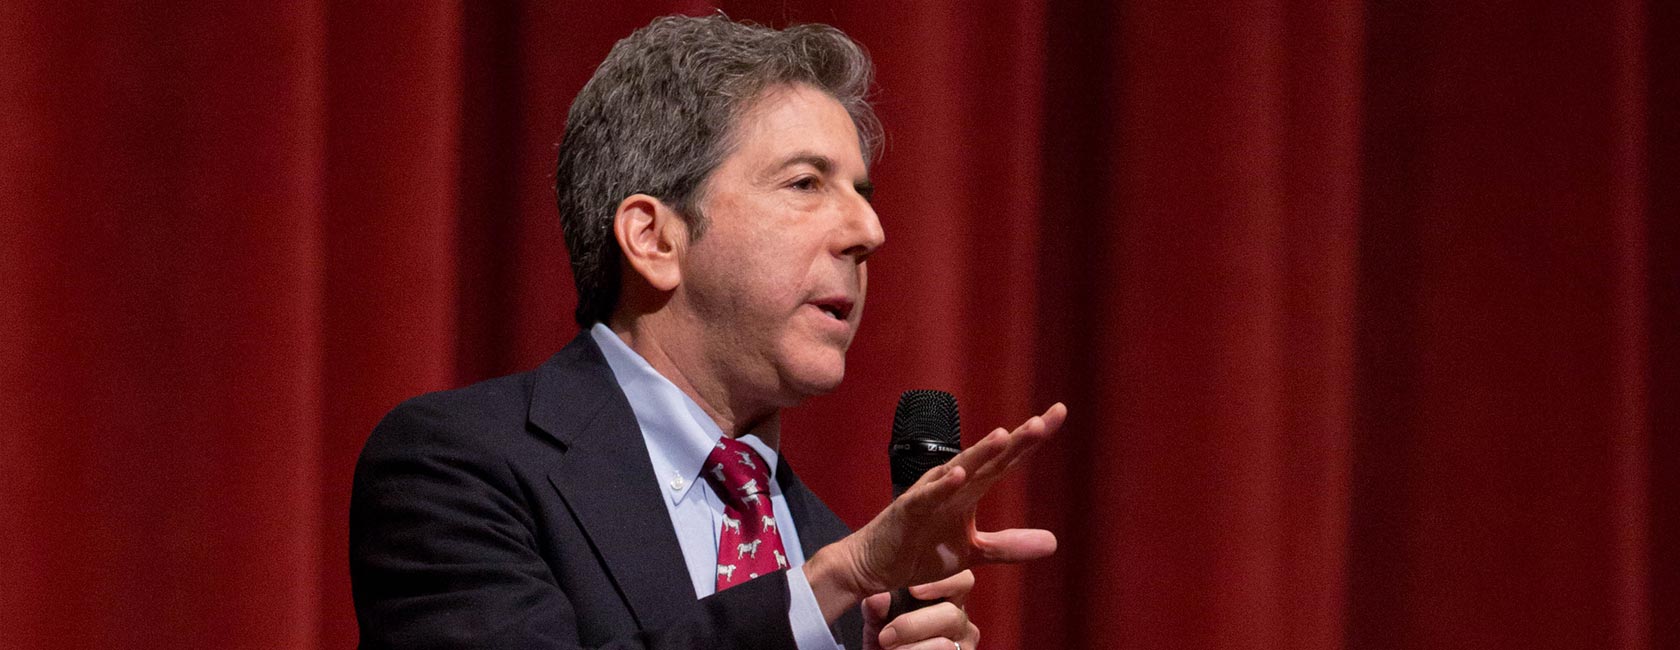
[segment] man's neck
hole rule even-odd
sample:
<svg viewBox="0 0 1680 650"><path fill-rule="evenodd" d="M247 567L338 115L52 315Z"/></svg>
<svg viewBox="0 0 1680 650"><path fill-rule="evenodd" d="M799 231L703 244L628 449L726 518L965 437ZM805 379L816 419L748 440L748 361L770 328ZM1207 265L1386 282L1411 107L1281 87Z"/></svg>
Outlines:
<svg viewBox="0 0 1680 650"><path fill-rule="evenodd" d="M747 409L735 400L716 373L704 372L699 362L677 351L668 349L657 334L658 326L645 317L627 323L617 320L610 322L609 327L628 347L639 355L655 370L696 403L719 427L725 436L734 437L752 434L774 449L779 449L780 409Z"/></svg>

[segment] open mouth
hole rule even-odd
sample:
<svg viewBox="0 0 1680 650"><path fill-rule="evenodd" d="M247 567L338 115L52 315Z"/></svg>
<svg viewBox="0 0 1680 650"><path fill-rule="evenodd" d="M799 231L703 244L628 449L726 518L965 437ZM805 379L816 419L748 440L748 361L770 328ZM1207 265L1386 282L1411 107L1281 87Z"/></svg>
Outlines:
<svg viewBox="0 0 1680 650"><path fill-rule="evenodd" d="M853 303L849 300L838 298L815 301L812 304L822 312L832 318L838 321L845 321L848 317L853 307Z"/></svg>

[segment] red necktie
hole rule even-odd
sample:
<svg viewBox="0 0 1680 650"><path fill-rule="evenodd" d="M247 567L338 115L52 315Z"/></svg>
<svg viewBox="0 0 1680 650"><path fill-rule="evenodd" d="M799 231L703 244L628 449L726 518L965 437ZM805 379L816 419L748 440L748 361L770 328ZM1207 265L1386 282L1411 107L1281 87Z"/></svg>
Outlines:
<svg viewBox="0 0 1680 650"><path fill-rule="evenodd" d="M704 465L703 474L725 504L724 519L717 560L716 590L720 591L776 570L789 567L777 526L769 491L769 469L766 462L747 444L725 437L717 443Z"/></svg>

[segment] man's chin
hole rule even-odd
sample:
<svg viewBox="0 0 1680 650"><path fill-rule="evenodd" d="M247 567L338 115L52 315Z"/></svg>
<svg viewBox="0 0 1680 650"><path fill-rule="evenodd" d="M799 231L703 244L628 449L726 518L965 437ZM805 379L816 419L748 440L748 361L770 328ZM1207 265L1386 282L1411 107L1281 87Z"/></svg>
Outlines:
<svg viewBox="0 0 1680 650"><path fill-rule="evenodd" d="M843 378L843 370L832 375L819 378L813 378L803 381L796 382L793 387L801 400L812 397L820 396L832 392L839 387Z"/></svg>
<svg viewBox="0 0 1680 650"><path fill-rule="evenodd" d="M841 385L845 372L845 363L843 354L836 358L824 359L819 362L791 364L783 372L783 384L794 399L798 401L832 392Z"/></svg>

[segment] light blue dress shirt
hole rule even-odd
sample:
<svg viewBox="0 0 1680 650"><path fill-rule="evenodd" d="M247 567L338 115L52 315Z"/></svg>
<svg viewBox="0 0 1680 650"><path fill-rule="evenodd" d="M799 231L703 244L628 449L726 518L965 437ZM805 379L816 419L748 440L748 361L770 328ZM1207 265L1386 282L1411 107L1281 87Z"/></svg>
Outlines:
<svg viewBox="0 0 1680 650"><path fill-rule="evenodd" d="M694 401L653 368L605 325L596 323L589 332L606 359L639 424L679 542L695 593L701 598L715 593L717 558L726 506L700 475L704 463L723 431ZM834 650L842 648L828 629L802 567L805 556L785 498L774 476L779 454L756 436L748 435L738 439L752 446L767 462L771 470L770 495L784 547L791 568L788 574L791 606L788 615L797 645L802 650Z"/></svg>

